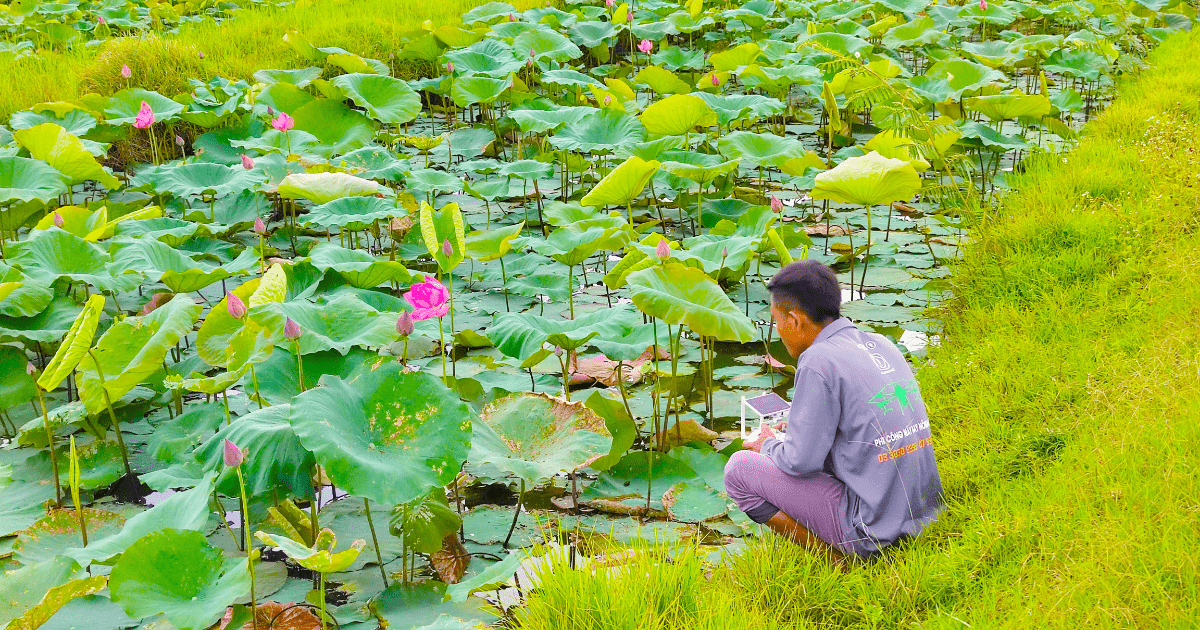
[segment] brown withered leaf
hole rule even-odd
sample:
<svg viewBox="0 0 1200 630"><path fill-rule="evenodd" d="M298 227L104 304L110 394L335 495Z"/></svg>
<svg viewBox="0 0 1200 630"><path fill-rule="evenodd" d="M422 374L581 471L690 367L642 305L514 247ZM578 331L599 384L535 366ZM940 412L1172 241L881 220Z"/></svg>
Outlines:
<svg viewBox="0 0 1200 630"><path fill-rule="evenodd" d="M445 537L442 548L430 557L431 566L441 581L447 584L455 584L459 582L464 574L470 562L470 554L460 542L456 532Z"/></svg>
<svg viewBox="0 0 1200 630"><path fill-rule="evenodd" d="M587 501L584 505L602 512L628 516L646 516L645 496L639 495L629 495L625 497L609 498L598 498ZM662 510L650 509L649 518L666 518L666 512Z"/></svg>
<svg viewBox="0 0 1200 630"><path fill-rule="evenodd" d="M703 442L710 442L718 438L719 434L698 424L693 420L682 420L658 434L656 440L658 444L662 444L669 448L696 441Z"/></svg>
<svg viewBox="0 0 1200 630"><path fill-rule="evenodd" d="M820 222L804 226L805 232L811 236L835 237L844 236L849 233L845 226L832 223L828 225L824 222Z"/></svg>
<svg viewBox="0 0 1200 630"><path fill-rule="evenodd" d="M140 312L140 315L147 315L168 302L173 298L175 294L170 292L165 292L161 293L157 293L148 300Z"/></svg>
<svg viewBox="0 0 1200 630"><path fill-rule="evenodd" d="M260 630L268 628L272 630L321 630L320 620L304 606L298 606L293 603L284 604L279 602L269 601L257 606L255 612ZM220 630L226 630L231 618L233 609L229 607L219 625ZM247 621L239 630L253 630L255 626L253 621Z"/></svg>

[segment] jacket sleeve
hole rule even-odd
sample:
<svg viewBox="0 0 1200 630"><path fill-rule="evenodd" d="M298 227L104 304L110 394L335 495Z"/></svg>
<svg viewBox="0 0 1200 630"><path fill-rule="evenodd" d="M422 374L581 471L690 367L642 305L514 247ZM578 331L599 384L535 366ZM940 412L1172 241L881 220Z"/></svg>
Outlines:
<svg viewBox="0 0 1200 630"><path fill-rule="evenodd" d="M797 371L796 390L789 414L787 429L782 439L770 438L762 445L760 452L770 458L780 470L793 476L806 476L823 470L825 460L830 452L841 416L841 406L837 393L828 384L825 378L817 372L805 367Z"/></svg>

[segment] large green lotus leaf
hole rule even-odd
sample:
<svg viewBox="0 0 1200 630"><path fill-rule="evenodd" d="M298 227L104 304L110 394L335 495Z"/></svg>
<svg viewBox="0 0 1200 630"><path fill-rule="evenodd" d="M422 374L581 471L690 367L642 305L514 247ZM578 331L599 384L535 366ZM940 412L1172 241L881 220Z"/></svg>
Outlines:
<svg viewBox="0 0 1200 630"><path fill-rule="evenodd" d="M652 104L641 113L640 120L650 133L660 135L685 135L696 127L708 127L717 123L717 116L710 106L699 97L689 94L675 94Z"/></svg>
<svg viewBox="0 0 1200 630"><path fill-rule="evenodd" d="M105 575L97 575L91 577L74 579L49 589L38 603L24 612L20 617L14 620L7 626L7 630L33 630L43 626L61 609L73 599L93 595L106 588L109 578Z"/></svg>
<svg viewBox="0 0 1200 630"><path fill-rule="evenodd" d="M76 448L81 468L79 484L82 489L89 490L108 487L125 473L120 448L115 440L96 440ZM36 482L54 479L48 451L42 451L26 459L22 467L14 468L13 478ZM56 424L64 425L68 423L86 424L86 414L84 409L74 403L57 407L49 411L52 431L56 429ZM22 444L33 445L43 448L47 446L43 421L40 415L29 424L22 428L23 433L27 427L33 429L31 436L20 435L19 440ZM60 464L59 471L61 485L65 488L69 483L69 469ZM59 449L59 462L69 461L66 447ZM37 444L33 443L30 438L37 439Z"/></svg>
<svg viewBox="0 0 1200 630"><path fill-rule="evenodd" d="M266 84L285 84L292 85L298 88L304 88L314 80L320 77L322 72L321 68L315 67L309 67L300 69L286 70L273 69L256 71L253 75L255 81Z"/></svg>
<svg viewBox="0 0 1200 630"><path fill-rule="evenodd" d="M221 618L228 606L249 593L251 584L246 558L226 559L219 548L211 546L202 533L190 530L166 529L145 536L130 546L110 574L109 586L112 598L131 618L143 618L162 613L179 630L196 630L206 628Z"/></svg>
<svg viewBox="0 0 1200 630"><path fill-rule="evenodd" d="M297 173L289 175L279 183L278 192L282 197L292 199L305 198L317 204L326 204L339 198L359 196L373 196L387 189L376 182L340 172L328 172L324 173Z"/></svg>
<svg viewBox="0 0 1200 630"><path fill-rule="evenodd" d="M585 152L591 152L605 150L610 151L619 147L630 146L645 140L646 128L635 118L624 113L608 109L603 109L590 114L574 124L566 126L550 137L550 143L558 149Z"/></svg>
<svg viewBox="0 0 1200 630"><path fill-rule="evenodd" d="M702 100L717 114L717 124L727 126L736 121L745 122L777 115L784 112L785 106L783 102L778 99L756 94L726 95L703 92L697 92L693 94Z"/></svg>
<svg viewBox="0 0 1200 630"><path fill-rule="evenodd" d="M53 287L44 282L35 280L15 267L0 263L0 309L0 316L15 317L28 317L36 315L44 310L54 298L55 294Z"/></svg>
<svg viewBox="0 0 1200 630"><path fill-rule="evenodd" d="M240 166L228 166L212 163L198 162L194 163L166 166L161 166L149 173L138 177L137 182L145 182L156 192L161 193L168 192L179 197L201 196L207 193L218 197L235 196L253 188L263 182L263 174L258 171L245 169Z"/></svg>
<svg viewBox="0 0 1200 630"><path fill-rule="evenodd" d="M529 313L506 313L497 316L493 325L486 331L489 340L505 355L524 361L532 357L545 356L543 347L546 343L571 351L581 347L595 336L609 337L620 329L620 321L609 312L601 310L572 320L554 320Z"/></svg>
<svg viewBox="0 0 1200 630"><path fill-rule="evenodd" d="M640 195L653 176L660 169L660 163L654 160L646 161L637 156L630 156L627 160L608 173L581 201L581 205L590 206L624 205L629 203Z"/></svg>
<svg viewBox="0 0 1200 630"><path fill-rule="evenodd" d="M492 103L514 84L511 77L497 79L482 75L473 75L468 76L455 78L451 90L451 96L455 104L460 107L466 107L478 103Z"/></svg>
<svg viewBox="0 0 1200 630"><path fill-rule="evenodd" d="M50 201L68 192L69 178L43 161L27 158L9 156L0 158L0 205L35 200Z"/></svg>
<svg viewBox="0 0 1200 630"><path fill-rule="evenodd" d="M384 123L397 125L412 121L420 113L422 106L421 97L403 81L392 77L375 74L356 74L340 75L333 79L332 83L342 89L355 104L365 109L372 118Z"/></svg>
<svg viewBox="0 0 1200 630"><path fill-rule="evenodd" d="M30 128L17 130L13 135L18 144L27 149L32 157L45 162L69 178L72 184L93 180L111 190L119 188L121 183L102 167L84 146L81 140L55 123L44 123Z"/></svg>
<svg viewBox="0 0 1200 630"><path fill-rule="evenodd" d="M236 320L227 312L227 296L210 309L196 336L195 344L198 356L207 363L214 366L221 366L225 364L228 349L234 336L239 333L251 318ZM262 280L256 277L229 291L247 304Z"/></svg>
<svg viewBox="0 0 1200 630"><path fill-rule="evenodd" d="M864 156L848 158L834 168L817 175L811 196L816 199L826 199L865 206L879 205L908 200L921 189L920 179L912 165L908 161L884 157L873 151Z"/></svg>
<svg viewBox="0 0 1200 630"><path fill-rule="evenodd" d="M466 252L472 259L480 261L489 261L501 258L512 250L512 240L519 235L524 225L524 220L510 226L502 228L496 228L484 231L475 231L466 235Z"/></svg>
<svg viewBox="0 0 1200 630"><path fill-rule="evenodd" d="M271 357L256 367L259 394L272 405L288 404L297 395L302 392L299 382L298 366L294 355L286 352L274 352ZM378 357L378 353L361 349L354 348L344 355L332 350L304 355L304 365L305 385L311 388L325 373L345 378L366 361Z"/></svg>
<svg viewBox="0 0 1200 630"><path fill-rule="evenodd" d="M717 72L725 72L734 70L740 67L749 65L757 59L761 51L760 47L753 43L746 43L709 56L709 62Z"/></svg>
<svg viewBox="0 0 1200 630"><path fill-rule="evenodd" d="M51 590L68 583L73 577L82 574L81 567L74 561L61 555L39 564L26 565L6 573L0 583L0 600L6 604L0 607L0 623L7 627L10 622L23 616L36 607Z"/></svg>
<svg viewBox="0 0 1200 630"><path fill-rule="evenodd" d="M84 565L94 561L105 562L118 554L122 554L134 543L148 534L167 528L197 530L205 530L210 518L210 499L215 486L212 475L206 477L192 489L174 494L152 508L129 518L119 533L97 540L89 540L89 546L69 549L63 553Z"/></svg>
<svg viewBox="0 0 1200 630"><path fill-rule="evenodd" d="M46 344L55 344L68 332L80 309L73 299L67 296L57 296L41 311L31 316L15 317L0 315L0 341L19 341Z"/></svg>
<svg viewBox="0 0 1200 630"><path fill-rule="evenodd" d="M35 380L25 371L30 362L23 350L9 346L2 346L0 350L0 407L11 409L36 397Z"/></svg>
<svg viewBox="0 0 1200 630"><path fill-rule="evenodd" d="M539 253L550 257L562 264L570 266L580 265L597 251L602 249L613 250L620 249L630 240L626 222L618 216L603 216L578 221L556 230L545 240L527 239L522 243L530 245Z"/></svg>
<svg viewBox="0 0 1200 630"><path fill-rule="evenodd" d="M326 227L347 227L351 229L362 229L380 219L408 215L407 210L397 206L394 200L371 196L340 197L314 208L299 219L303 222Z"/></svg>
<svg viewBox="0 0 1200 630"><path fill-rule="evenodd" d="M898 49L904 47L929 45L938 42L944 34L941 30L935 28L933 20L928 16L922 16L919 18L894 27L885 34L882 40L884 46L893 49Z"/></svg>
<svg viewBox="0 0 1200 630"><path fill-rule="evenodd" d="M128 88L114 94L108 101L104 110L105 122L113 126L126 125L131 125L135 122L141 107L141 102L146 102L153 110L156 123L166 122L176 119L183 110L185 106L157 92L148 91L140 88Z"/></svg>
<svg viewBox="0 0 1200 630"><path fill-rule="evenodd" d="M295 129L311 133L334 154L345 153L371 143L374 137L374 126L371 120L362 114L349 108L341 100L325 99L316 99L297 109L291 113L295 121Z"/></svg>
<svg viewBox="0 0 1200 630"><path fill-rule="evenodd" d="M651 509L662 509L661 498L670 487L678 483L693 481L698 476L689 464L668 454L645 451L634 451L627 454L609 470L603 473L580 494L580 502L599 498L614 499L640 497L640 505L645 505L647 493L651 494Z"/></svg>
<svg viewBox="0 0 1200 630"><path fill-rule="evenodd" d="M676 176L698 183L703 187L718 177L736 170L740 160L732 159L724 162L720 161L719 156L706 154L677 154L670 155L673 159L662 162L663 169Z"/></svg>
<svg viewBox="0 0 1200 630"><path fill-rule="evenodd" d="M726 514L727 510L728 499L706 484L694 482L684 482L672 486L663 496L663 505L671 519L682 522L695 523L715 519Z"/></svg>
<svg viewBox="0 0 1200 630"><path fill-rule="evenodd" d="M448 62L453 63L456 73L462 75L478 74L493 78L504 78L522 69L524 61L516 58L511 47L497 39L488 38L480 41L465 48L448 51L445 56Z"/></svg>
<svg viewBox="0 0 1200 630"><path fill-rule="evenodd" d="M854 56L856 52L865 55L873 49L873 44L861 38L851 35L833 32L819 33L802 38L802 44L811 42L847 56Z"/></svg>
<svg viewBox="0 0 1200 630"><path fill-rule="evenodd" d="M1004 73L987 67L986 65L958 59L949 59L935 63L924 75L932 79L945 79L949 85L954 96L959 98L968 93L973 93L994 82L1002 81L1007 77Z"/></svg>
<svg viewBox="0 0 1200 630"><path fill-rule="evenodd" d="M1091 50L1081 49L1074 50L1062 48L1050 55L1043 66L1046 71L1060 73L1070 77L1075 77L1090 80L1097 80L1101 72L1107 68L1109 64L1103 56Z"/></svg>
<svg viewBox="0 0 1200 630"><path fill-rule="evenodd" d="M580 106L578 107L565 107L558 109L546 111L535 109L509 110L509 115L515 120L523 132L543 133L557 129L565 125L573 125L595 110L589 107Z"/></svg>
<svg viewBox="0 0 1200 630"><path fill-rule="evenodd" d="M607 453L589 462L588 466L597 471L604 471L615 465L632 446L639 435L637 424L619 399L610 394L606 395L605 390L594 390L585 402L586 407L603 419L608 434L612 436L610 446Z"/></svg>
<svg viewBox="0 0 1200 630"><path fill-rule="evenodd" d="M322 377L319 386L300 395L293 401L291 421L302 443L313 452L333 483L346 491L382 504L407 503L425 494L430 487L446 485L455 478L470 446L473 414L455 393L430 374L406 372L402 364L380 358L365 364L346 379L328 376Z"/></svg>
<svg viewBox="0 0 1200 630"><path fill-rule="evenodd" d="M688 82L684 81L672 72L661 67L652 65L644 68L633 78L633 83L647 85L657 94L686 94L692 92L692 87ZM643 125L646 123L643 113ZM656 132L648 127L652 134Z"/></svg>
<svg viewBox="0 0 1200 630"><path fill-rule="evenodd" d="M84 356L91 347L104 304L104 298L100 295L92 295L79 312L51 361L45 367L37 383L45 392L53 390L74 371Z"/></svg>
<svg viewBox="0 0 1200 630"><path fill-rule="evenodd" d="M419 196L452 193L463 190L463 178L442 170L432 169L414 169L405 175L405 182L410 192Z"/></svg>
<svg viewBox="0 0 1200 630"><path fill-rule="evenodd" d="M19 265L35 281L40 280L49 284L60 278L65 278L74 282L82 282L104 290L131 285L128 279L114 278L107 268L110 260L105 250L74 235L57 228L46 230L35 230L29 238L9 250L10 261Z"/></svg>
<svg viewBox="0 0 1200 630"><path fill-rule="evenodd" d="M268 331L275 344L291 350L294 344L283 337L283 329L286 318L291 318L300 326L302 333L298 343L302 355L332 349L344 354L356 346L371 349L377 349L388 345L396 339L394 314L381 313L365 303L356 296L345 294L323 304L313 304L302 301L270 304L251 312L251 319Z"/></svg>
<svg viewBox="0 0 1200 630"><path fill-rule="evenodd" d="M391 152L379 146L367 146L342 155L337 160L337 165L352 168L354 173L367 179L378 179L392 181L402 179L404 173L412 168L408 160L399 158Z"/></svg>
<svg viewBox="0 0 1200 630"><path fill-rule="evenodd" d="M632 301L644 313L674 326L684 322L694 333L724 341L749 342L757 336L758 329L729 298L716 282L701 270L675 262L669 262L631 273L627 279Z"/></svg>
<svg viewBox="0 0 1200 630"><path fill-rule="evenodd" d="M49 111L38 112L27 110L14 113L10 119L10 125L14 130L30 128L47 122L52 123L64 128L70 133L77 136L82 136L96 127L97 119L89 113L78 109L63 111L61 116Z"/></svg>
<svg viewBox="0 0 1200 630"><path fill-rule="evenodd" d="M969 109L982 113L990 119L996 121L1025 117L1041 118L1050 114L1052 107L1051 101L1045 96L1040 94L1026 95L1016 90L1014 93L970 98L966 100L966 105Z"/></svg>
<svg viewBox="0 0 1200 630"><path fill-rule="evenodd" d="M256 253L248 247L239 258L226 265L218 267L196 260L171 246L158 240L142 238L120 242L113 258L113 267L118 270L141 272L152 280L161 282L177 294L197 291L215 282L223 280L257 265L259 261Z"/></svg>
<svg viewBox="0 0 1200 630"><path fill-rule="evenodd" d="M721 137L718 144L719 150L723 155L732 158L740 158L747 167L765 166L778 168L791 159L803 156L806 150L800 141L771 134L761 134L742 131L738 131Z"/></svg>
<svg viewBox="0 0 1200 630"><path fill-rule="evenodd" d="M519 51L532 50L537 58L546 57L556 62L563 63L581 57L583 52L565 36L544 25L540 25L537 29L524 32L516 37L513 42L513 49Z"/></svg>
<svg viewBox="0 0 1200 630"><path fill-rule="evenodd" d="M562 472L571 473L608 452L613 441L604 435L607 430L602 419L581 402L565 402L542 394L524 393L504 398L484 407L475 428L470 460L475 465L492 464L524 481L527 487L532 487Z"/></svg>
<svg viewBox="0 0 1200 630"><path fill-rule="evenodd" d="M590 86L605 87L602 82L586 74L567 68L546 71L541 77L542 83L548 85L562 86L567 88L580 87L586 88ZM594 111L594 108L585 106L573 107L567 106L566 110L581 109L587 111ZM535 100L535 106L539 104Z"/></svg>
<svg viewBox="0 0 1200 630"><path fill-rule="evenodd" d="M395 537L403 537L406 546L420 553L432 554L442 549L445 537L458 531L462 524L462 519L454 509L450 507L444 489L439 487L417 500L393 507L389 519L389 530Z"/></svg>
<svg viewBox="0 0 1200 630"><path fill-rule="evenodd" d="M419 216L419 222L422 238L430 255L436 262L442 271L450 272L462 262L466 253L465 224L462 213L457 203L450 203L438 210L426 203L422 203ZM448 256L444 251L445 243L450 243L451 252Z"/></svg>
<svg viewBox="0 0 1200 630"><path fill-rule="evenodd" d="M313 496L312 471L316 461L312 453L303 447L290 422L291 405L283 404L256 410L223 427L196 451L198 458L205 463L205 470L219 472L217 490L228 496L238 496L239 488L236 473L223 464L223 444L226 439L249 452L241 467L246 484L246 490L252 497L275 496L275 503L290 497L309 498Z"/></svg>
<svg viewBox="0 0 1200 630"><path fill-rule="evenodd" d="M51 560L67 548L75 547L81 543L78 513L73 509L53 509L26 530L18 533L17 539L13 546L13 558L21 564L32 565ZM125 521L123 517L113 512L90 508L84 508L88 537L94 540L115 534L121 529Z"/></svg>
<svg viewBox="0 0 1200 630"><path fill-rule="evenodd" d="M146 316L128 317L110 327L97 343L95 349L81 360L77 373L77 380L80 396L91 413L95 414L105 409L109 401L115 402L148 377L161 369L166 353L191 331L200 316L202 309L189 294L179 294Z"/></svg>
<svg viewBox="0 0 1200 630"><path fill-rule="evenodd" d="M311 262L316 268L323 270L331 269L339 273L351 284L356 287L369 289L394 281L408 282L412 279L404 265L398 261L378 260L366 251L343 248L331 243L321 243L309 253Z"/></svg>
<svg viewBox="0 0 1200 630"><path fill-rule="evenodd" d="M972 121L965 121L958 128L962 135L956 140L956 144L962 145L974 148L983 148L1000 153L1028 148L1029 143L1018 136L1005 135L986 125Z"/></svg>

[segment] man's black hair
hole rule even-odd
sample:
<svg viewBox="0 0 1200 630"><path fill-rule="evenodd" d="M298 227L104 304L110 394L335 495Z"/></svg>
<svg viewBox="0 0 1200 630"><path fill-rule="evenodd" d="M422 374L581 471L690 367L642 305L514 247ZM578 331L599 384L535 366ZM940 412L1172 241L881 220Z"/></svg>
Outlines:
<svg viewBox="0 0 1200 630"><path fill-rule="evenodd" d="M790 263L776 273L767 286L776 304L786 308L794 308L803 311L814 323L823 324L840 318L841 288L835 273L827 266L816 260L802 260Z"/></svg>

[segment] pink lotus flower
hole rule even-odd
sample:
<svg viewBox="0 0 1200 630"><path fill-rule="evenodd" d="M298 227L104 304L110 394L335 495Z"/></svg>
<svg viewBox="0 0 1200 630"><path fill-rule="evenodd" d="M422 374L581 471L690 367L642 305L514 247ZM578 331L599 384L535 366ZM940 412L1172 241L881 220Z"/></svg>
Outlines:
<svg viewBox="0 0 1200 630"><path fill-rule="evenodd" d="M146 129L153 125L155 121L155 116L153 110L147 102L142 101L139 111L135 119L134 126L139 129Z"/></svg>
<svg viewBox="0 0 1200 630"><path fill-rule="evenodd" d="M121 76L126 79L131 78L132 72L130 68L127 64L123 64L123 65L120 71Z"/></svg>
<svg viewBox="0 0 1200 630"><path fill-rule="evenodd" d="M653 48L653 44L647 39L643 39L638 46L639 51L645 54L649 54Z"/></svg>
<svg viewBox="0 0 1200 630"><path fill-rule="evenodd" d="M669 245L666 239L661 239L656 247L656 256L662 261L669 259L671 254Z"/></svg>
<svg viewBox="0 0 1200 630"><path fill-rule="evenodd" d="M253 228L254 233L260 236L264 235L266 231L266 227L264 223L260 217L256 217Z"/></svg>
<svg viewBox="0 0 1200 630"><path fill-rule="evenodd" d="M287 318L285 322L284 331L284 335L287 340L293 341L299 338L302 333L300 326L293 320Z"/></svg>
<svg viewBox="0 0 1200 630"><path fill-rule="evenodd" d="M396 324L396 331L401 336L406 337L414 332L414 322L411 315L406 311L401 311Z"/></svg>
<svg viewBox="0 0 1200 630"><path fill-rule="evenodd" d="M280 112L278 116L271 121L271 124L274 129L280 132L286 132L294 127L294 120L291 116L284 112Z"/></svg>
<svg viewBox="0 0 1200 630"><path fill-rule="evenodd" d="M53 225L56 227L62 228L64 224L64 220L61 214L56 211L53 215Z"/></svg>
<svg viewBox="0 0 1200 630"><path fill-rule="evenodd" d="M414 321L420 321L433 318L439 318L447 314L449 310L449 293L445 287L433 277L426 277L411 286L409 291L404 295L404 299L410 303L414 308L411 316Z"/></svg>
<svg viewBox="0 0 1200 630"><path fill-rule="evenodd" d="M255 165L254 161L246 154L241 154L241 163L244 169L249 170L253 169Z"/></svg>
<svg viewBox="0 0 1200 630"><path fill-rule="evenodd" d="M244 302L237 296L231 292L227 292L226 299L226 306L228 314L235 319L241 319L247 314L247 308Z"/></svg>
<svg viewBox="0 0 1200 630"><path fill-rule="evenodd" d="M980 10L982 10L986 11L988 6L986 0L980 0L979 4Z"/></svg>
<svg viewBox="0 0 1200 630"><path fill-rule="evenodd" d="M452 256L454 252L453 248L451 244L448 239L445 239L442 246L442 253L448 258Z"/></svg>
<svg viewBox="0 0 1200 630"><path fill-rule="evenodd" d="M772 195L770 199L770 207L773 213L782 213L783 209L783 204L781 200L776 197L777 196Z"/></svg>
<svg viewBox="0 0 1200 630"><path fill-rule="evenodd" d="M245 461L246 453L240 449L230 440L226 439L223 444L223 459L226 466L233 468L239 467Z"/></svg>

